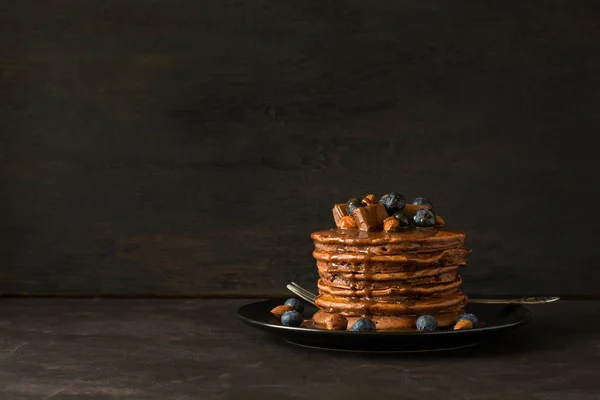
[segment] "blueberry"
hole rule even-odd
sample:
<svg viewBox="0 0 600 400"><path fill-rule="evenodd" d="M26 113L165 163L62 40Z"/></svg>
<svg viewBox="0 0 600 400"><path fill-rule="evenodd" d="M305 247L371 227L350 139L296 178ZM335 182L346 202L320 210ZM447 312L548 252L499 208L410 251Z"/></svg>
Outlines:
<svg viewBox="0 0 600 400"><path fill-rule="evenodd" d="M410 217L402 211L398 211L392 215L396 218L400 221L400 226L409 226L410 224Z"/></svg>
<svg viewBox="0 0 600 400"><path fill-rule="evenodd" d="M389 215L391 215L398 211L403 209L405 207L406 201L403 195L393 192L382 197L378 202L383 203Z"/></svg>
<svg viewBox="0 0 600 400"><path fill-rule="evenodd" d="M433 207L432 203L426 198L424 197L418 197L414 199L412 203L414 205L427 205Z"/></svg>
<svg viewBox="0 0 600 400"><path fill-rule="evenodd" d="M347 202L347 208L348 214L352 215L353 211L357 208L362 206L361 200L357 198L350 198Z"/></svg>
<svg viewBox="0 0 600 400"><path fill-rule="evenodd" d="M302 317L300 313L294 310L290 310L292 311L286 311L281 317L281 323L286 326L291 326L296 327L300 326L303 321Z"/></svg>
<svg viewBox="0 0 600 400"><path fill-rule="evenodd" d="M435 318L433 316L429 315L422 315L420 316L419 316L416 322L416 326L419 331L427 332L431 332L436 330L437 328L437 322Z"/></svg>
<svg viewBox="0 0 600 400"><path fill-rule="evenodd" d="M304 311L304 307L303 303L299 300L295 298L291 298L287 300L286 301L284 304L289 306L293 308L296 311L300 313L301 313Z"/></svg>
<svg viewBox="0 0 600 400"><path fill-rule="evenodd" d="M360 332L375 332L376 330L376 326L374 322L367 318L360 318L352 325L351 330L351 331Z"/></svg>
<svg viewBox="0 0 600 400"><path fill-rule="evenodd" d="M435 214L430 210L424 208L418 210L413 217L413 222L415 226L422 227L431 227L435 225L436 219Z"/></svg>
<svg viewBox="0 0 600 400"><path fill-rule="evenodd" d="M457 318L456 322L458 322L465 319L471 321L473 325L473 328L477 328L479 327L479 323L478 319L474 314L470 313L467 313L462 315Z"/></svg>

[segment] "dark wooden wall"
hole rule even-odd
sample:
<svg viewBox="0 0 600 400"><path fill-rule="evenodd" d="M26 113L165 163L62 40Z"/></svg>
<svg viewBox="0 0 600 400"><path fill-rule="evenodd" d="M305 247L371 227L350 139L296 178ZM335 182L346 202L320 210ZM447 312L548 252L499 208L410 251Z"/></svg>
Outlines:
<svg viewBox="0 0 600 400"><path fill-rule="evenodd" d="M144 0L69 1L24 0L0 4L0 116L1 128L0 191L0 292L6 294L265 294L282 292L288 278L311 285L316 276L308 234L316 229L332 227L331 205L350 196L399 190L408 197L427 195L445 220L468 231L473 254L464 278L467 293L544 293L597 295L600 280L598 150L593 141L600 129L600 8L595 1L346 1L342 2L257 0L238 1Z"/></svg>

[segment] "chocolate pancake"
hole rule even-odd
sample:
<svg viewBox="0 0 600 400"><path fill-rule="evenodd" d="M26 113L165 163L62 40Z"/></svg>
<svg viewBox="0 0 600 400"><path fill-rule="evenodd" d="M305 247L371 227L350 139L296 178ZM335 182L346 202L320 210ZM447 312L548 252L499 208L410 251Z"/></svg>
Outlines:
<svg viewBox="0 0 600 400"><path fill-rule="evenodd" d="M366 317L376 322L377 330L414 329L417 317L424 314L434 315L440 327L453 325L456 317L463 313L468 298L458 290L462 282L458 272L459 267L465 266L470 251L464 247L466 234L459 230L443 229L439 227L423 228L407 227L395 232L374 231L370 232L353 229L337 229L315 232L311 236L315 244L313 255L316 260L320 278L318 283L319 295L315 303L321 310L313 318L315 324L321 325L328 314L338 313L349 319L349 327L357 318Z"/></svg>
<svg viewBox="0 0 600 400"><path fill-rule="evenodd" d="M397 281L391 284L383 283L373 284L368 282L357 285L351 282L345 285L340 284L335 286L324 283L321 278L318 282L318 287L321 293L339 297L347 297L354 298L364 296L372 296L376 297L391 296L430 296L440 292L458 288L462 284L462 280L459 275L454 275L454 279L450 281L446 282L430 284L407 284Z"/></svg>

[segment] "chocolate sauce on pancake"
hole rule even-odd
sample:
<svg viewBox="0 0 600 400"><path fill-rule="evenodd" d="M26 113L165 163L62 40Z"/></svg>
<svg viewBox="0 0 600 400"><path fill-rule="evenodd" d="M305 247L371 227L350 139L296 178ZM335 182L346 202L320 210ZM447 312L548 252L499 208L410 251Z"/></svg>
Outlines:
<svg viewBox="0 0 600 400"><path fill-rule="evenodd" d="M414 324L419 315L428 314L436 316L439 326L450 326L463 311L468 298L458 290L462 281L458 273L458 268L465 265L470 250L465 248L466 235L463 231L441 227L420 228L411 226L401 228L396 232L366 231L355 229L334 229L315 232L311 236L316 246L313 255L316 260L320 278L318 283L319 295L315 303L322 310L313 317L314 324L319 325L329 313L338 313L346 317L351 322L361 317L367 317L377 323L377 330L414 329Z"/></svg>

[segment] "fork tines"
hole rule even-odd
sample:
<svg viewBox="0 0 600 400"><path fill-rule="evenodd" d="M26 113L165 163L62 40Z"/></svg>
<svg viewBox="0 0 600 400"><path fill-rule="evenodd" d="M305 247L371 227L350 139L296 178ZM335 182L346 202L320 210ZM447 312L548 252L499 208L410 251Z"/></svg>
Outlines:
<svg viewBox="0 0 600 400"><path fill-rule="evenodd" d="M288 289L299 296L300 297L312 303L316 300L317 296L317 295L305 289L299 285L293 282L289 282L287 286Z"/></svg>

